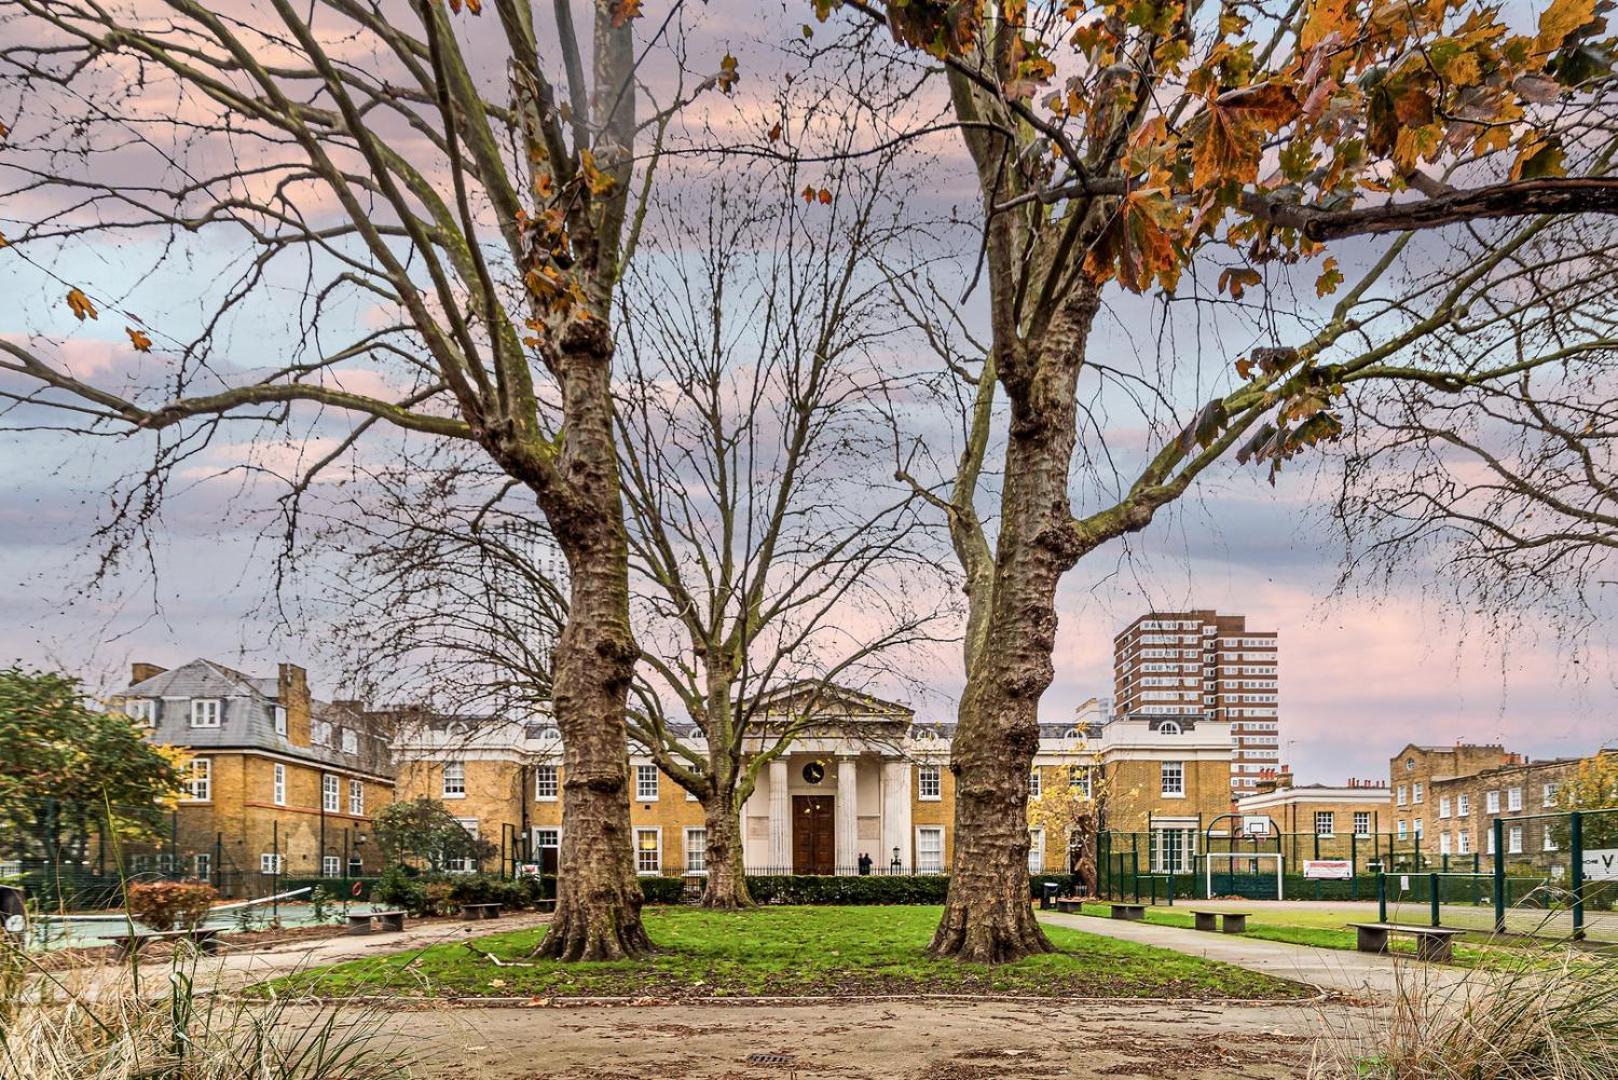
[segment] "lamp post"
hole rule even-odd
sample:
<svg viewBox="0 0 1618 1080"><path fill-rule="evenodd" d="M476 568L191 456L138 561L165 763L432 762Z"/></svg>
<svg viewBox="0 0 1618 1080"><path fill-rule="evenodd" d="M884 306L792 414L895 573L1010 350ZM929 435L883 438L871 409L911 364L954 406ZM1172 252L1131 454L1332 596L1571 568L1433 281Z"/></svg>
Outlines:
<svg viewBox="0 0 1618 1080"><path fill-rule="evenodd" d="M892 853L890 865L890 874L898 874L901 867L900 849L897 845L892 848Z"/></svg>

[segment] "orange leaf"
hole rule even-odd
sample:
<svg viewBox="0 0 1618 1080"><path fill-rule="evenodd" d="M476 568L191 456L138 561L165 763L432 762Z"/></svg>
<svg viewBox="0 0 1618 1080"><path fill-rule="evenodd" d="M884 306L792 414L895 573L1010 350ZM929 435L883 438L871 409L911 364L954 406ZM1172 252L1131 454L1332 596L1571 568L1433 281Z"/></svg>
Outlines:
<svg viewBox="0 0 1618 1080"><path fill-rule="evenodd" d="M126 327L126 332L135 350L141 352L151 352L152 342L148 335L141 330L131 327Z"/></svg>
<svg viewBox="0 0 1618 1080"><path fill-rule="evenodd" d="M833 199L832 192L822 187L817 194L819 202L824 205L828 205L832 203Z"/></svg>
<svg viewBox="0 0 1618 1080"><path fill-rule="evenodd" d="M643 0L618 0L612 11L612 24L614 28L621 28L632 20L641 16L641 8Z"/></svg>
<svg viewBox="0 0 1618 1080"><path fill-rule="evenodd" d="M1208 101L1205 110L1195 118L1190 126L1193 137L1193 165L1198 186L1209 187L1231 180L1241 183L1252 183L1256 178L1265 137L1276 132L1298 114L1299 105L1291 89L1277 84L1262 84L1225 93Z"/></svg>
<svg viewBox="0 0 1618 1080"><path fill-rule="evenodd" d="M740 79L737 59L732 55L728 53L721 59L720 72L716 79L717 87L728 96Z"/></svg>
<svg viewBox="0 0 1618 1080"><path fill-rule="evenodd" d="M782 126L778 120L770 129L768 135L769 141L772 143L779 141L782 134Z"/></svg>
<svg viewBox="0 0 1618 1080"><path fill-rule="evenodd" d="M806 185L801 194L805 202L811 204L816 200L816 189L811 185Z"/></svg>
<svg viewBox="0 0 1618 1080"><path fill-rule="evenodd" d="M67 301L73 314L82 322L86 317L93 319L98 318L98 312L94 305L80 289L74 287L67 293Z"/></svg>
<svg viewBox="0 0 1618 1080"><path fill-rule="evenodd" d="M1539 19L1537 36L1534 43L1535 54L1544 55L1557 51L1570 34L1590 23L1595 17L1596 0L1554 0Z"/></svg>
<svg viewBox="0 0 1618 1080"><path fill-rule="evenodd" d="M1218 291L1228 291L1233 299L1241 299L1245 292L1246 287L1259 285L1262 280L1261 273L1247 268L1228 268L1221 272L1218 282Z"/></svg>

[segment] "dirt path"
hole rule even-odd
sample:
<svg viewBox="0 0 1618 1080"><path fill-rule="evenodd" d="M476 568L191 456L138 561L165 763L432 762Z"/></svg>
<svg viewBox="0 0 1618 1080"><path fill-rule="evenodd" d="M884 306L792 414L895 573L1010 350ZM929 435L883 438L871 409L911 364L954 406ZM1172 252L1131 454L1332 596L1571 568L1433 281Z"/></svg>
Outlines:
<svg viewBox="0 0 1618 1080"><path fill-rule="evenodd" d="M1317 1035L1365 1023L1365 1012L1340 1005L1261 1005L1190 1002L1075 1003L848 1001L801 1005L689 1005L440 1009L386 1014L382 1026L409 1038L433 1080L746 1080L834 1078L838 1080L1132 1080L1166 1077L1188 1080L1298 1077L1304 1073ZM781 1061L748 1060L754 1055L780 1055Z"/></svg>

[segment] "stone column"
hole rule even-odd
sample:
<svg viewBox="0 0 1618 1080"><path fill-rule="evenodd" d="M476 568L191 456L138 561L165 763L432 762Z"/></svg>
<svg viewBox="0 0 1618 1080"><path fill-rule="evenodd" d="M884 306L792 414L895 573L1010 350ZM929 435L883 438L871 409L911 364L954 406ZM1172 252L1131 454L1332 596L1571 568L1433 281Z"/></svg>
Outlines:
<svg viewBox="0 0 1618 1080"><path fill-rule="evenodd" d="M882 762L881 780L883 849L879 856L872 854L880 868L889 869L894 848L899 848L900 872L908 872L912 862L912 829L910 780L911 776L910 762L902 759L889 759Z"/></svg>
<svg viewBox="0 0 1618 1080"><path fill-rule="evenodd" d="M769 763L769 873L792 873L791 821L788 772L788 763L784 758L778 757Z"/></svg>
<svg viewBox="0 0 1618 1080"><path fill-rule="evenodd" d="M837 760L837 793L835 807L835 872L841 874L855 874L859 853L858 846L857 757L838 755Z"/></svg>

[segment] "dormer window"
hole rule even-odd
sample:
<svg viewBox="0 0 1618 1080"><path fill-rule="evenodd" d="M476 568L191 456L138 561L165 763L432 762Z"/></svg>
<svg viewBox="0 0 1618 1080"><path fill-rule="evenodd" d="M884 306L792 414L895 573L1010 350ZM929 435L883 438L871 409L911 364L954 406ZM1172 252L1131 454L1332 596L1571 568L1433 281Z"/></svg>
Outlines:
<svg viewBox="0 0 1618 1080"><path fill-rule="evenodd" d="M311 720L310 737L311 743L316 746L327 747L331 746L331 724L327 721Z"/></svg>
<svg viewBox="0 0 1618 1080"><path fill-rule="evenodd" d="M273 713L274 727L276 734L284 737L288 734L287 717L287 712L284 706L277 705L273 707Z"/></svg>
<svg viewBox="0 0 1618 1080"><path fill-rule="evenodd" d="M152 699L126 699L124 710L129 717L141 726L152 727L157 726L157 702Z"/></svg>
<svg viewBox="0 0 1618 1080"><path fill-rule="evenodd" d="M221 722L222 704L219 699L193 699L191 703L190 724L191 728L218 728Z"/></svg>
<svg viewBox="0 0 1618 1080"><path fill-rule="evenodd" d="M1159 733L1166 735L1177 735L1181 733L1181 727L1176 721L1164 721L1159 728Z"/></svg>
<svg viewBox="0 0 1618 1080"><path fill-rule="evenodd" d="M351 754L356 754L358 751L358 743L357 734L353 729L345 728L341 730L341 748L344 753Z"/></svg>

